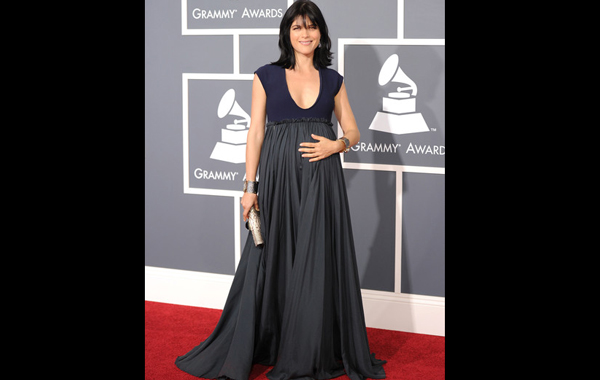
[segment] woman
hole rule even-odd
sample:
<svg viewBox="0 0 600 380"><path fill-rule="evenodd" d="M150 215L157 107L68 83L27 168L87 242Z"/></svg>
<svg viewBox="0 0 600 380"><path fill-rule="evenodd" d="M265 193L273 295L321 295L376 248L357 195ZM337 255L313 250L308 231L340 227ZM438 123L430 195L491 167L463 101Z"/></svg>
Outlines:
<svg viewBox="0 0 600 380"><path fill-rule="evenodd" d="M360 136L341 75L327 67L331 64L330 40L326 23L318 7L310 1L298 0L290 6L281 20L279 44L281 55L279 60L256 70L253 82L251 120L246 149L246 181L241 201L245 221L252 207L259 211L264 245L256 247L249 233L222 315L213 333L202 343L175 361L179 368L198 377L228 379L247 379L254 362L275 367L266 376L273 380L334 378L346 373L350 379L385 378L384 360L378 360L369 351L345 183L339 154L358 142ZM345 134L337 140L331 121L333 111ZM258 193L257 170L261 180Z"/></svg>

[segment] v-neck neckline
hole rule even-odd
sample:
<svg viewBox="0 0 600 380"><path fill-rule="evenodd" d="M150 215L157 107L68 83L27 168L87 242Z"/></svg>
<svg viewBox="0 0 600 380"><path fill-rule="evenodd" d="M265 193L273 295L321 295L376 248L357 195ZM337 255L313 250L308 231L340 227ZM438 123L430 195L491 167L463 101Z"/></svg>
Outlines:
<svg viewBox="0 0 600 380"><path fill-rule="evenodd" d="M319 92L317 98L313 104L309 107L307 108L303 108L298 105L292 96L290 91L289 88L287 80L287 72L285 68L283 68L284 78L287 91L288 94L295 106L302 110L309 110L315 106L319 100L322 92L322 75L320 67L318 70L319 74Z"/></svg>

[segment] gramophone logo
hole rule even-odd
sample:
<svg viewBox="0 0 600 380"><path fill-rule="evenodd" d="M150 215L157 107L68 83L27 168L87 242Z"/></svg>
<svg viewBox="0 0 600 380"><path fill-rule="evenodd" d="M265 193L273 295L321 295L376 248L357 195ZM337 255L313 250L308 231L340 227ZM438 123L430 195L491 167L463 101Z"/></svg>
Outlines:
<svg viewBox="0 0 600 380"><path fill-rule="evenodd" d="M387 97L383 97L382 104L382 111L377 112L371 123L369 129L394 134L405 134L423 132L428 132L429 129L421 113L416 112L416 105L417 85L403 71L399 65L399 56L393 53L384 63L379 73L378 82L380 86L384 86L392 82L400 84L398 85L395 92L390 92Z"/></svg>
<svg viewBox="0 0 600 380"><path fill-rule="evenodd" d="M221 142L217 142L210 157L212 159L219 160L236 164L245 162L245 158L247 135L250 124L250 117L239 105L235 100L235 89L229 89L222 97L218 106L217 113L218 117L222 119L231 115L241 117L244 119L233 119L231 124L227 124L225 128L221 129Z"/></svg>

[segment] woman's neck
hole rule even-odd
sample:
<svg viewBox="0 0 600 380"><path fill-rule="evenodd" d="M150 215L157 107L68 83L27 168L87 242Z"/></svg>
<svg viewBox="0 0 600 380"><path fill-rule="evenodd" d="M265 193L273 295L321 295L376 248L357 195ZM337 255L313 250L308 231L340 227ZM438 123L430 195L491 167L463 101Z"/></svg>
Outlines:
<svg viewBox="0 0 600 380"><path fill-rule="evenodd" d="M297 72L305 72L315 70L313 62L313 56L307 56L300 54L296 54L295 57L295 66L291 69Z"/></svg>

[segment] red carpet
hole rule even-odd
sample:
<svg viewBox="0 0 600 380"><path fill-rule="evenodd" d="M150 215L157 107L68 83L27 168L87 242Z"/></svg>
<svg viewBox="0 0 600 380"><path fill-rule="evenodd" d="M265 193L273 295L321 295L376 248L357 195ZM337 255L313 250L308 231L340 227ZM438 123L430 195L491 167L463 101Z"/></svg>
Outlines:
<svg viewBox="0 0 600 380"><path fill-rule="evenodd" d="M188 380L199 379L178 369L174 363L176 357L184 354L209 336L216 325L221 314L221 310L177 305L145 301L145 378L156 380ZM371 328L367 328L370 348L378 358L388 360L384 366L388 379L417 380L436 380L445 379L445 337L402 332ZM249 380L266 380L266 374L271 367L255 365L250 375ZM347 376L343 375L335 379L348 380Z"/></svg>

